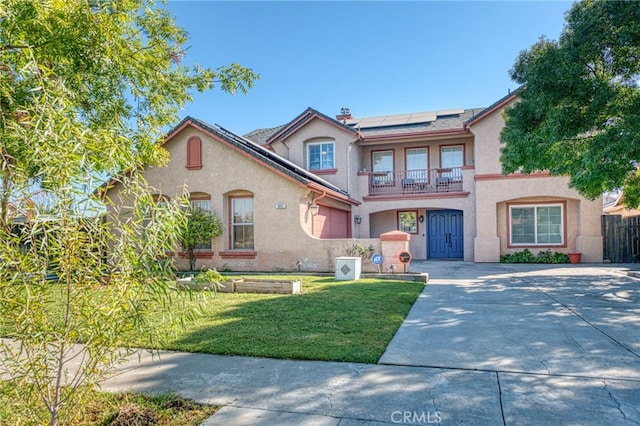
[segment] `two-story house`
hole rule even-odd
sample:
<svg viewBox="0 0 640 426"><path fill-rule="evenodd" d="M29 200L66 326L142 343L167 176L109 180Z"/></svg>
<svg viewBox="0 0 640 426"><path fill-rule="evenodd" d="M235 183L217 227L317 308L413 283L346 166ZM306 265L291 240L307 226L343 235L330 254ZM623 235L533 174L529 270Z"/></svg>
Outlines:
<svg viewBox="0 0 640 426"><path fill-rule="evenodd" d="M381 234L396 230L410 234L410 249L413 259L455 259L479 262L498 262L501 254L524 249L582 253L583 262L602 262L601 200L587 200L568 186L568 178L553 177L546 173L502 175L501 171L499 134L504 124L502 110L518 98L514 92L487 108L460 109L360 118L345 109L334 118L309 108L287 124L271 129L260 129L242 137L222 128L209 125L191 117L186 118L169 133L164 144L170 155L168 168L151 168L145 171L146 179L166 197L177 196L176 188L183 183L187 183L193 204L216 212L224 224L223 236L199 247L200 265L233 270L286 270L329 271L333 269L335 256L350 238L377 249Z"/></svg>

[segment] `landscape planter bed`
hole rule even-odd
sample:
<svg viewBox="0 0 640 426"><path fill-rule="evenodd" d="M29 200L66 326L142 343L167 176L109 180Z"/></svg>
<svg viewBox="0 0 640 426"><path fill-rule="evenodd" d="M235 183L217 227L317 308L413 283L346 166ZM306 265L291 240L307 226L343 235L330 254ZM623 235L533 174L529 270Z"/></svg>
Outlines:
<svg viewBox="0 0 640 426"><path fill-rule="evenodd" d="M237 280L230 280L224 283L223 282L224 288L219 290L223 292L250 293L265 293L288 294L297 294L301 293L301 281L284 280L250 279L244 278Z"/></svg>
<svg viewBox="0 0 640 426"><path fill-rule="evenodd" d="M287 294L301 294L301 280L287 280L251 279L244 278L240 279L228 280L221 283L198 283L190 277L178 279L176 284L176 288L182 290L191 290L195 291L212 290L224 293L264 293Z"/></svg>

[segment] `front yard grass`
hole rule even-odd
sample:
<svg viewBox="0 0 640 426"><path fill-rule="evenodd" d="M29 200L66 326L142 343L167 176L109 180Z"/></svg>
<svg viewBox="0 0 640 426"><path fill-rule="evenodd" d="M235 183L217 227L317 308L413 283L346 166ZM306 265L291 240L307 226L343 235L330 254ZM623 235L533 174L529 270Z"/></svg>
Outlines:
<svg viewBox="0 0 640 426"><path fill-rule="evenodd" d="M302 294L286 295L238 293L217 293L200 301L203 314L175 335L167 336L167 342L160 349L217 354L267 357L287 359L319 360L376 363L407 314L423 287L423 283L367 279L352 281L337 281L332 278L312 276L297 277L287 276L255 276L255 278L284 279L302 279ZM187 301L186 310L197 309L199 303ZM188 297L185 292L176 297ZM132 346L142 344L133 340ZM163 324L160 316L156 324Z"/></svg>
<svg viewBox="0 0 640 426"><path fill-rule="evenodd" d="M303 293L288 295L237 293L201 293L202 299L184 291L177 291L174 296L178 299L172 307L174 318L187 312L201 310L201 314L177 331L165 332L166 318L160 309L152 324L165 333L165 343L159 349L216 354L267 357L286 359L339 361L376 363L424 287L423 283L370 279L361 279L357 281L337 281L332 278L312 276L298 277L269 275L254 278L285 280L301 279ZM169 395L154 397L139 395L96 392L73 414L72 425L127 425L142 424L151 417L160 425L180 424L191 425L199 424L216 411L217 407L201 405ZM7 397L15 390L13 381L0 382L0 424L15 424L15 413L21 410L20 403ZM128 340L131 347L144 347L144 337L134 335ZM0 321L0 335L11 336L10 329Z"/></svg>
<svg viewBox="0 0 640 426"><path fill-rule="evenodd" d="M68 423L77 426L101 425L120 426L146 425L165 426L181 425L186 426L195 426L200 424L215 413L219 407L208 405L198 404L190 400L175 395L167 394L152 396L127 393L113 393L94 391L85 403L66 408L69 412ZM39 420L43 420L48 418L44 410L38 414L31 412L29 416L31 423L21 423L25 419L17 417L17 412L26 410L21 403L8 397L10 393L19 392L14 382L8 381L0 381L0 425L34 425L41 424Z"/></svg>

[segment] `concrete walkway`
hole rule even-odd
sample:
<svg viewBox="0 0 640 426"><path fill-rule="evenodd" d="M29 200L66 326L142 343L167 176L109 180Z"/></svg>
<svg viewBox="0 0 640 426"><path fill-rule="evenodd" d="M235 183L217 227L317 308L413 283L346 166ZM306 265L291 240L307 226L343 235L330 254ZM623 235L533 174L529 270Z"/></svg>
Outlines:
<svg viewBox="0 0 640 426"><path fill-rule="evenodd" d="M482 264L456 262L413 262L412 271L430 273L430 280L377 365L285 360L162 352L160 359L143 354L122 367L120 374L102 384L104 389L155 392L172 391L200 402L224 406L205 425L330 425L351 426L395 424L459 424L490 425L571 424L579 425L640 424L640 280L627 275L627 268L619 265L562 266Z"/></svg>

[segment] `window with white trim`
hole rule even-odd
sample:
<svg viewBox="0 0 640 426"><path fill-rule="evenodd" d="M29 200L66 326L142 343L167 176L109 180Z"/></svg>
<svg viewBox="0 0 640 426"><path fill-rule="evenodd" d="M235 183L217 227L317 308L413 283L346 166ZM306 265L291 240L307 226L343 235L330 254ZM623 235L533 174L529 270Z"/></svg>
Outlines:
<svg viewBox="0 0 640 426"><path fill-rule="evenodd" d="M524 205L510 206L509 212L510 216L510 241L511 245L562 245L564 241L563 204L544 204L542 205Z"/></svg>
<svg viewBox="0 0 640 426"><path fill-rule="evenodd" d="M212 210L211 209L211 199L194 199L190 201L190 205L192 210L200 210L206 212L210 214ZM211 239L208 241L203 241L198 243L194 246L194 250L207 251L212 251L212 244Z"/></svg>
<svg viewBox="0 0 640 426"><path fill-rule="evenodd" d="M463 166L463 146L445 146L441 147L441 168L458 168Z"/></svg>
<svg viewBox="0 0 640 426"><path fill-rule="evenodd" d="M327 170L335 168L335 155L334 142L330 141L325 141L323 142L319 142L309 143L307 146L308 159L309 170Z"/></svg>
<svg viewBox="0 0 640 426"><path fill-rule="evenodd" d="M232 249L241 249L250 250L254 249L254 218L253 197L233 197L231 200L231 244Z"/></svg>

